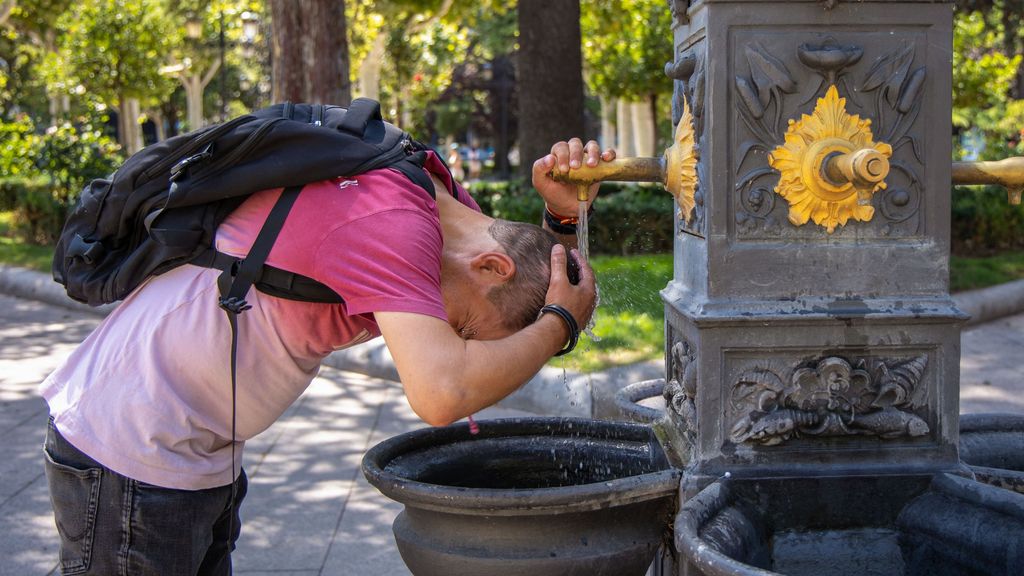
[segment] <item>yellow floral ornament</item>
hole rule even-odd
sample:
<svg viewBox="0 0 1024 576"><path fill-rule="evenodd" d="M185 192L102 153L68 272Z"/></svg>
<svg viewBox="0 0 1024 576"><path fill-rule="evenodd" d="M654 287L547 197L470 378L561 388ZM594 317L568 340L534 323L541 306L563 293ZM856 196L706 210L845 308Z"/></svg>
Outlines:
<svg viewBox="0 0 1024 576"><path fill-rule="evenodd" d="M871 120L848 114L845 109L846 99L839 97L836 87L831 85L824 97L819 99L811 115L804 115L798 120L790 120L784 144L775 148L768 156L769 165L782 174L774 190L790 204L788 219L797 227L812 219L817 224L824 226L830 235L838 225L845 225L848 220L870 221L874 214L874 208L870 205L871 195L887 186L883 180L872 182L835 181L826 175L825 164L831 157L867 150L876 152L887 160L893 154L890 144L874 142L870 128Z"/></svg>
<svg viewBox="0 0 1024 576"><path fill-rule="evenodd" d="M666 177L666 188L676 199L679 209L678 217L689 224L695 204L695 193L698 182L696 170L697 160L695 154L695 134L693 117L688 104L684 99L682 114L674 135L674 145L665 151Z"/></svg>

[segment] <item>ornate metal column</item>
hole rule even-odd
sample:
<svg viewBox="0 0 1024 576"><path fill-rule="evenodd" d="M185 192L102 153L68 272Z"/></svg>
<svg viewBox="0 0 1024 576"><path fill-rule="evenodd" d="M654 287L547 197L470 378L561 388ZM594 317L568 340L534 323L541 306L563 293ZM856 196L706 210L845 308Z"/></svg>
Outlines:
<svg viewBox="0 0 1024 576"><path fill-rule="evenodd" d="M948 294L949 215L950 211L951 3L910 0L895 2L679 0L672 2L676 55L666 71L674 80L673 119L693 134L696 175L692 206L684 203L676 222L675 277L664 291L668 393L686 471L682 492L684 500L720 476L761 477L798 474L869 474L950 471L958 468L957 439L959 340L963 317Z"/></svg>

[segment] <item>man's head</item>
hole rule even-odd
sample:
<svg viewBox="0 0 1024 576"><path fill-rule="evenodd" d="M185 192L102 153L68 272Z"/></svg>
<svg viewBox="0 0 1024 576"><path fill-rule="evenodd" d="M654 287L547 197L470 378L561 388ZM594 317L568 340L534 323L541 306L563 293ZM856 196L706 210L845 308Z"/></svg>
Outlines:
<svg viewBox="0 0 1024 576"><path fill-rule="evenodd" d="M550 261L552 248L557 242L553 235L536 225L499 219L495 219L488 228L488 232L515 264L515 272L509 280L490 289L488 298L503 314L506 328L511 331L520 330L535 321L540 309L544 305L550 277Z"/></svg>

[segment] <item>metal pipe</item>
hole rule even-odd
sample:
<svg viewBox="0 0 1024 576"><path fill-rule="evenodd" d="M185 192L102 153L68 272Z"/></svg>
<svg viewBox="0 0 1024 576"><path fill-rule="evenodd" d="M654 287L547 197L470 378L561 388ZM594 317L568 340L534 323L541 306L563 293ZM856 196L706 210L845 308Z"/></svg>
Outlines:
<svg viewBox="0 0 1024 576"><path fill-rule="evenodd" d="M889 172L889 165L888 158L873 148L866 148L847 153L837 153L829 155L824 161L823 172L829 181L835 184L851 183L858 187L873 186L879 182L883 181Z"/></svg>
<svg viewBox="0 0 1024 576"><path fill-rule="evenodd" d="M606 162L602 162L595 166L584 165L578 168L571 169L568 174L555 174L553 179L578 184L590 184L603 181L654 182L665 183L666 175L664 158L648 157L632 157L630 158L621 158Z"/></svg>
<svg viewBox="0 0 1024 576"><path fill-rule="evenodd" d="M952 184L972 185L987 184L1001 185L1007 189L1008 199L1011 204L1020 205L1024 188L1024 157L1012 157L997 161L956 162L952 163Z"/></svg>

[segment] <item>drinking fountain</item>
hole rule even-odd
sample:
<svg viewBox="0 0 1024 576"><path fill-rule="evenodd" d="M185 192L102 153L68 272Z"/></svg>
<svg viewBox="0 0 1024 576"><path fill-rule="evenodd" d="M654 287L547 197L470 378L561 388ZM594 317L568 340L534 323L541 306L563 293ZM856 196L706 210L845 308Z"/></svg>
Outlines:
<svg viewBox="0 0 1024 576"><path fill-rule="evenodd" d="M672 519L652 518L673 534L651 570L658 575L867 575L1020 574L1024 561L1024 505L1018 456L1024 429L1019 418L959 421L960 331L967 318L951 300L948 282L951 184L995 183L1007 187L1010 202L1019 202L1024 182L1024 159L951 163L952 2L925 0L672 0L674 54L665 71L673 83L674 142L661 158L626 158L571 170L564 178L584 193L588 184L607 180L661 182L675 203L674 276L661 293L665 306L665 378L627 387L618 403L644 424L607 423L649 431L635 439L658 465L634 476L676 471ZM418 501L380 483L377 469L422 481L419 468L408 469L372 450L367 478L414 514ZM436 457L448 441L483 461L505 457L454 426L430 449ZM500 528L474 541L471 554L500 557L506 574L531 572L501 551ZM475 485L491 496L488 519L498 516L502 498L514 510L522 509L513 496ZM537 515L535 526L562 526L559 543L584 530ZM629 408L659 390L665 399L663 410ZM450 485L437 512L467 497ZM593 477L577 477L569 483L585 492L594 490ZM591 440L570 438L585 463ZM540 454L524 454L515 465L529 469ZM437 456L429 466L444 469L459 462ZM601 573L601 561L585 561L586 574ZM410 435L397 444L422 449L421 442ZM613 517L603 517L607 532L621 528ZM517 435L513 423L495 433Z"/></svg>

